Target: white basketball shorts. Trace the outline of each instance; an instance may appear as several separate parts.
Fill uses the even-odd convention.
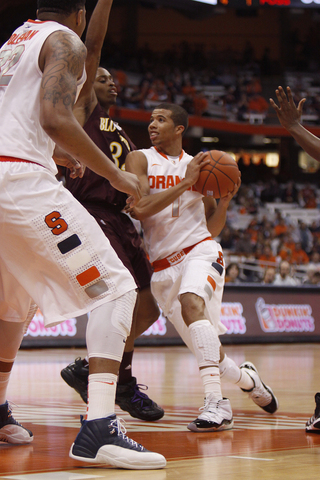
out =
[[[0,320],[21,322],[25,320],[32,300],[38,305],[43,315],[46,326],[52,326],[66,319],[82,315],[102,304],[119,297],[137,287],[131,275],[121,262],[95,220],[61,183],[45,168],[36,164],[15,162],[0,162]]]
[[[206,317],[216,328],[218,335],[222,334],[226,332],[225,326],[221,323],[220,316],[225,274],[225,269],[221,246],[215,240],[209,240],[200,243],[193,248],[185,257],[181,263],[158,272],[153,273],[151,281],[151,291],[162,309],[164,314],[173,324],[184,340],[188,343],[185,332],[187,328],[181,314],[181,306],[179,299],[181,294],[189,292],[197,295],[204,299],[205,303],[205,311]]]

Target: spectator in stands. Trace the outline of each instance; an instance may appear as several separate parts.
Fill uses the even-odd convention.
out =
[[[304,208],[317,208],[317,204],[316,195],[314,189],[311,185],[306,185],[301,189],[300,190],[298,196],[299,200],[299,204]]]
[[[269,243],[265,242],[262,255],[260,255],[256,257],[261,267],[269,266],[272,264],[276,264],[276,257],[273,255],[272,250]]]
[[[203,92],[199,92],[194,95],[193,100],[194,114],[198,116],[202,116],[207,114],[208,104],[208,102]]]
[[[275,179],[271,179],[267,186],[261,192],[261,193],[260,197],[262,202],[271,202],[269,203],[276,201],[281,195],[281,190],[279,186],[277,181]]]
[[[254,113],[260,113],[262,114],[267,112],[268,108],[268,104],[265,98],[261,95],[257,93],[255,93],[249,97],[247,107],[248,107],[248,111]]]
[[[280,265],[279,266],[279,272],[275,275],[274,285],[285,286],[294,286],[298,285],[298,283],[296,279],[291,276],[291,267],[288,261],[281,261]]]
[[[237,284],[241,283],[240,272],[240,270],[238,264],[233,262],[234,263],[230,263],[226,269],[225,283],[230,283]]]
[[[226,225],[222,231],[219,242],[223,250],[230,250],[234,251],[235,247],[235,244],[234,237],[232,229],[228,226]]]
[[[279,255],[282,260],[286,260],[289,262],[291,261],[292,255],[296,247],[296,245],[292,237],[292,235],[288,234],[287,234],[283,236],[283,240],[279,248]]]
[[[315,271],[312,276],[311,279],[311,283],[312,285],[316,285],[320,286],[320,273],[319,271]]]
[[[280,245],[282,240],[282,236],[277,236],[275,231],[273,227],[270,232],[270,235],[269,240],[271,249],[274,256],[277,257],[278,255]]]
[[[265,284],[274,284],[276,273],[276,269],[273,267],[266,267],[265,269],[262,283]]]
[[[310,253],[313,245],[313,237],[311,232],[306,223],[300,220],[298,220],[299,234],[300,239],[302,248],[305,252]]]
[[[245,254],[249,254],[253,253],[253,245],[251,241],[251,236],[249,232],[247,231],[239,231],[238,233],[238,237],[236,238],[234,246],[235,246],[235,251],[238,253]]]
[[[280,217],[278,222],[275,226],[274,229],[276,236],[280,236],[286,234],[288,230],[288,227],[286,223],[284,218],[282,217]]]
[[[295,187],[294,182],[290,181],[285,187],[281,189],[281,201],[285,203],[297,203],[298,201],[298,189]]]
[[[309,262],[309,258],[307,254],[303,249],[300,241],[295,244],[295,248],[292,253],[291,259],[291,263],[298,265],[305,264],[306,264]]]
[[[310,255],[309,267],[314,269],[320,271],[320,254],[318,251],[314,250],[313,250]]]

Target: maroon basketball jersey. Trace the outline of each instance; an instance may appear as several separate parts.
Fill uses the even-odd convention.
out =
[[[137,148],[118,124],[112,120],[102,106],[98,103],[85,125],[84,129],[96,145],[121,169],[124,165],[127,154],[131,151]],[[66,168],[66,186],[71,192],[84,206],[92,204],[99,204],[107,208],[108,204],[119,209],[120,212],[124,207],[126,203],[127,194],[120,192],[112,187],[108,180],[96,174],[87,167],[83,177],[74,179],[70,178],[70,170]]]

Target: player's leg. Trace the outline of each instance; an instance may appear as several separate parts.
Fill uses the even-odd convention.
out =
[[[0,311],[1,317],[5,320],[0,319],[0,441],[12,444],[21,444],[33,442],[33,434],[17,422],[12,415],[11,409],[7,397],[7,392],[11,371],[27,325],[29,324],[35,312],[35,308],[26,292],[21,287],[11,274],[7,270],[0,257]],[[15,302],[15,294],[18,294],[18,303]],[[20,321],[23,317],[26,321]]]
[[[208,319],[203,298],[199,295],[189,291],[194,284],[195,274],[185,277],[185,269],[186,259],[180,264],[154,274],[152,278],[152,291],[164,313],[174,325],[186,326],[182,328],[188,330],[188,341],[194,353],[198,363],[205,393],[205,406],[203,412],[196,421],[189,425],[188,428],[195,431],[212,431],[232,428],[232,413],[229,400],[223,399],[221,391],[219,371],[219,353],[220,343],[217,329]],[[182,286],[186,287],[181,291]],[[195,282],[198,283],[198,277]]]
[[[150,290],[151,268],[144,251],[141,246],[141,240],[133,224],[128,216],[120,213],[116,214],[90,208],[90,212],[95,218],[112,245],[118,256],[131,273],[140,289],[137,300],[130,334],[127,340],[119,371],[116,399],[116,404],[136,418],[148,421],[154,421],[163,417],[164,411],[142,391],[146,386],[138,383],[136,378],[132,375],[132,362],[134,350],[134,341],[139,336],[156,321],[159,315],[159,310]],[[68,385],[75,389],[80,395],[83,401],[87,402],[87,389],[89,370],[88,359],[78,358],[62,370],[61,375]]]
[[[80,460],[92,463],[106,463],[131,469],[162,468],[165,464],[164,456],[150,452],[126,437],[114,414],[107,416],[114,411],[115,379],[127,335],[130,328],[135,299],[135,282],[114,251],[94,219],[56,179],[41,167],[19,165],[20,174],[26,171],[28,175],[19,175],[19,188],[8,178],[5,201],[8,205],[5,220],[10,227],[4,235],[4,227],[0,231],[0,241],[5,236],[6,243],[1,244],[1,257],[14,273],[20,284],[39,307],[43,314],[45,326],[50,326],[72,317],[81,315],[92,310],[92,326],[88,331],[89,354],[92,359],[92,383],[88,413],[90,420],[84,421],[72,449],[84,442],[85,448],[77,448],[76,457]],[[105,399],[101,392],[104,386],[100,385],[107,377],[106,388],[110,388]],[[37,202],[37,216],[34,211],[34,197]],[[38,275],[44,271],[40,281]],[[13,300],[20,300],[15,294]],[[110,448],[113,453],[110,458]]]
[[[260,407],[268,413],[275,413],[278,408],[278,401],[272,390],[269,386],[265,385],[258,373],[256,368],[251,362],[244,362],[240,367],[226,354],[222,344],[220,350],[220,356],[219,367],[221,382],[236,384],[242,391],[247,392],[250,398]],[[188,328],[182,319],[176,318],[174,325],[179,335],[191,351],[194,352],[189,330]],[[251,368],[248,368],[250,363]]]
[[[133,322],[135,328],[132,328],[126,343],[124,353],[120,367],[116,397],[116,404],[123,410],[129,412],[131,416],[147,421],[153,421],[161,419],[164,414],[164,410],[159,406],[144,392],[149,388],[145,385],[137,383],[137,379],[133,376],[131,367],[134,351],[134,340],[138,337],[158,319],[159,315],[159,309],[155,300],[151,293],[149,285],[139,291],[138,298],[135,309]]]
[[[240,387],[242,391],[246,392],[253,402],[265,411],[272,414],[276,412],[278,408],[278,401],[273,392],[272,389],[263,382],[255,366],[250,362],[246,361],[241,364],[240,367],[225,353],[223,347],[221,347],[221,360],[219,366],[221,379],[234,384]]]
[[[218,244],[212,241],[200,244],[188,254],[186,259],[183,263],[181,274],[182,278],[178,297],[181,304],[181,313],[184,321],[188,327],[194,352],[198,363],[205,393],[205,405],[202,412],[197,419],[187,427],[193,431],[212,431],[233,428],[233,419],[230,401],[222,396],[219,366],[220,354],[220,345],[219,335],[225,330],[220,319],[221,303],[224,281],[224,268],[218,263],[216,268],[213,260],[220,258]],[[210,315],[206,305],[211,302],[210,309],[214,313]]]
[[[79,460],[91,463],[106,463],[121,468],[137,469],[164,468],[166,461],[162,455],[148,451],[139,444],[126,437],[124,427],[117,418],[114,411],[118,371],[126,339],[129,334],[136,296],[135,291],[130,291],[110,302],[104,304],[93,310],[88,321],[86,336],[90,370],[88,388],[87,418],[82,422],[82,426],[70,450],[70,457]]]
[[[278,402],[271,388],[264,384],[259,375],[255,366],[249,362],[244,362],[240,367],[236,365],[234,361],[226,355],[222,346],[220,346],[220,351],[219,368],[221,381],[235,384],[239,386],[243,391],[248,393],[249,397],[261,408],[269,413],[274,413],[278,407]],[[222,288],[219,287],[220,275],[217,275],[218,272],[210,266],[207,272],[208,276],[213,276],[216,285],[214,294],[210,298],[204,294],[204,298],[206,303],[206,312],[211,322],[219,327],[220,319],[220,310],[219,306],[222,298]],[[182,321],[177,318],[175,322],[175,327],[187,346],[194,352],[193,344],[191,340],[190,331]],[[207,283],[203,288],[209,293],[212,285]],[[200,250],[204,248],[201,244],[197,248]],[[199,286],[205,279],[199,279]],[[194,259],[189,262],[192,268]],[[197,293],[201,295],[200,289]],[[198,257],[201,259],[201,255]]]
[[[205,310],[205,303],[202,298],[192,293],[184,293],[180,297],[182,317],[189,328],[191,340],[200,371],[200,375],[204,386],[205,404],[201,413],[196,420],[192,422],[188,425],[188,429],[196,432],[203,431],[207,432],[230,429],[233,425],[233,419],[230,401],[222,396],[219,368],[220,348],[220,341],[216,329],[206,317]]]

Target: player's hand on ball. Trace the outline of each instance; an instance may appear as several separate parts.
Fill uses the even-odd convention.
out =
[[[198,180],[201,168],[207,163],[211,162],[210,161],[207,157],[206,153],[202,152],[199,152],[190,162],[187,167],[185,178],[187,180],[190,182],[190,186],[194,185],[197,181]]]
[[[241,185],[241,173],[237,183],[236,185],[235,183],[233,190],[230,192],[225,196],[220,198],[219,203],[221,202],[224,203],[229,204],[231,200],[237,193]]]

